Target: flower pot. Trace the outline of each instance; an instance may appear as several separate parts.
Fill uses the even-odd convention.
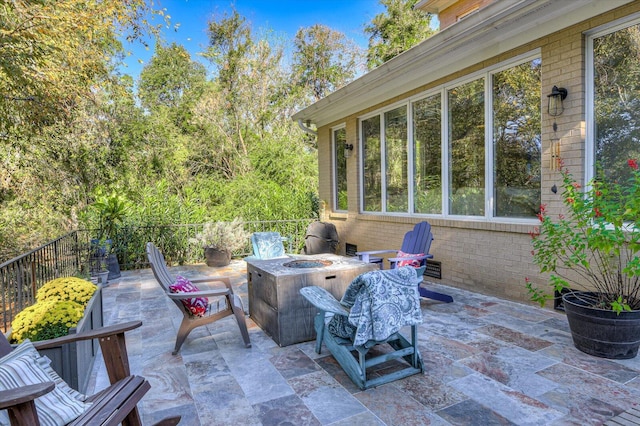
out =
[[[227,250],[222,250],[214,248],[205,248],[204,253],[206,261],[207,266],[214,267],[220,267],[229,265],[231,258],[231,252]]]
[[[611,359],[628,359],[633,358],[637,355],[640,344],[640,311],[622,312],[618,315],[615,311],[596,308],[590,306],[590,301],[596,293],[586,292],[571,292],[563,295],[563,303],[575,347],[583,352],[599,357]]]
[[[107,268],[109,273],[108,278],[109,280],[113,280],[121,277],[121,273],[118,261],[117,255],[112,253],[106,259]]]

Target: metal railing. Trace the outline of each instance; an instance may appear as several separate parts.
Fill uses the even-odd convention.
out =
[[[15,314],[34,303],[37,290],[49,280],[63,276],[89,276],[89,265],[92,253],[91,237],[97,233],[90,230],[77,230],[0,265],[0,292],[3,316],[0,325],[5,332],[10,326]],[[147,242],[151,241],[160,249],[170,265],[196,263],[202,263],[204,259],[203,248],[188,241],[203,230],[204,224],[184,224],[177,225],[138,226],[122,227],[112,239],[113,248],[122,270],[149,268],[145,248]],[[250,233],[269,231],[278,232],[283,236],[288,237],[287,252],[298,253],[302,251],[306,229],[315,219],[297,219],[299,220],[255,221],[244,222],[244,229]],[[234,257],[243,257],[253,253],[249,238],[244,248],[234,253]]]
[[[76,275],[81,267],[81,259],[78,242],[78,234],[76,230],[0,265],[0,294],[3,312],[1,325],[6,332],[16,314],[26,307],[34,303],[37,290],[46,282],[60,276],[69,276]]]

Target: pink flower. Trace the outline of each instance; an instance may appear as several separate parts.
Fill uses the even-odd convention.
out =
[[[575,202],[575,199],[571,197],[568,197],[566,200],[567,203],[572,204]]]
[[[581,188],[581,185],[579,183],[575,182],[572,184],[575,189],[577,189]]]
[[[594,209],[595,215],[595,217],[602,217],[603,215],[601,211],[600,211],[598,207],[595,207]]]
[[[630,167],[635,170],[638,170],[639,166],[637,160],[633,159],[629,159],[628,162],[627,162]]]

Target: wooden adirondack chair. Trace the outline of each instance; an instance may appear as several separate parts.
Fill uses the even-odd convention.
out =
[[[421,278],[424,268],[417,268],[415,276],[409,267],[393,270],[368,272],[356,278],[350,285],[341,303],[325,289],[317,286],[311,286],[300,289],[301,294],[319,310],[314,320],[314,327],[317,335],[315,350],[320,355],[322,342],[354,383],[361,389],[367,389],[423,372],[424,367],[417,344],[417,323],[422,321],[418,292],[414,290]],[[362,282],[378,283],[394,296],[378,298],[388,308],[372,309],[362,309],[365,313],[370,311],[374,315],[382,315],[383,317],[372,319],[372,323],[362,323],[366,333],[373,328],[370,324],[393,324],[394,328],[383,339],[369,340],[365,343],[358,342],[359,330],[349,337],[334,332],[336,327],[332,329],[330,321],[339,320],[337,324],[347,322],[351,310],[350,303],[360,297],[368,297],[373,306],[371,294],[375,294],[375,285],[367,285]],[[374,376],[372,369],[386,362],[404,359],[396,368],[388,368],[390,372],[376,371]],[[374,346],[387,344],[394,350],[382,352],[378,355],[372,355]],[[411,334],[409,341],[400,333],[399,328],[410,324]],[[397,287],[391,281],[405,281],[404,290],[396,292]],[[353,285],[368,288],[353,298],[357,292]],[[362,311],[355,316],[362,317]]]
[[[201,279],[189,280],[193,283],[222,283],[226,288],[186,293],[171,293],[170,286],[177,281],[168,271],[164,257],[153,243],[148,242],[146,248],[147,256],[156,279],[167,295],[182,312],[183,318],[177,334],[173,355],[177,354],[190,332],[196,327],[214,322],[230,315],[234,315],[247,348],[251,347],[251,344],[246,324],[243,306],[240,297],[234,293],[229,278],[220,276]],[[204,317],[196,316],[182,303],[182,299],[206,297],[217,297],[225,297],[226,308],[215,312],[210,304]]]
[[[415,261],[419,263],[419,266],[426,266],[426,260],[434,257],[429,253],[431,244],[434,238],[431,232],[431,226],[428,222],[424,221],[416,224],[413,229],[405,234],[402,245],[400,250],[394,249],[367,251],[358,252],[356,253],[362,261],[379,264],[383,270],[384,262],[383,258],[377,255],[403,252],[402,256],[387,258],[391,269],[396,268],[399,262],[406,261]],[[451,296],[428,290],[423,287],[419,287],[420,296],[448,303],[453,302],[453,298]]]
[[[141,326],[141,320],[110,326],[45,341],[33,342],[35,349],[45,349],[76,341],[95,339],[99,341],[111,386],[87,398],[85,402],[92,402],[91,406],[68,425],[93,425],[114,426],[121,423],[125,426],[140,426],[142,422],[136,405],[150,389],[150,383],[142,377],[130,374],[128,358],[124,333]],[[36,425],[40,424],[34,400],[54,390],[57,385],[52,380],[16,388],[0,391],[0,409],[7,409],[11,426]],[[13,348],[2,333],[0,333],[0,356],[4,356],[12,352]],[[180,421],[180,416],[167,418],[155,424],[164,426],[175,425]]]

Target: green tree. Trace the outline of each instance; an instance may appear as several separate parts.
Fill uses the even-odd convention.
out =
[[[172,43],[168,48],[157,42],[154,53],[149,63],[141,71],[138,92],[142,105],[150,111],[156,111],[161,108],[167,108],[171,111],[170,116],[175,125],[184,128],[189,121],[191,110],[198,100],[206,82],[206,71],[203,65],[192,60],[185,47]]]
[[[421,42],[431,36],[435,32],[430,27],[432,15],[414,8],[415,0],[380,0],[380,4],[386,7],[386,11],[375,16],[370,25],[366,26],[364,30],[369,36],[367,59],[367,65],[370,70],[375,68]]]
[[[359,47],[352,41],[346,38],[343,33],[331,29],[321,24],[317,24],[310,27],[299,29],[294,40],[293,73],[299,86],[305,88],[315,102],[352,80],[356,74],[356,67],[359,62],[361,54]]]

